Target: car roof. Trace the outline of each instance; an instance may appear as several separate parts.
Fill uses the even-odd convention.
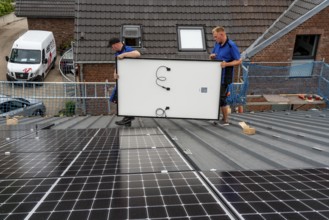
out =
[[[1,104],[8,101],[14,101],[12,100],[19,101],[23,101],[23,100],[19,98],[11,97],[3,95],[0,95],[0,104]]]

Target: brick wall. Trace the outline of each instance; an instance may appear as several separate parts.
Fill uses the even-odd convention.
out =
[[[296,35],[303,34],[317,34],[321,35],[318,47],[317,53],[316,60],[322,60],[324,57],[327,62],[329,62],[329,28],[328,21],[329,7],[326,8],[290,32],[255,55],[252,59],[252,61],[259,62],[267,61],[280,62],[288,62],[292,60],[294,46],[295,44]]]
[[[85,82],[104,82],[107,80],[110,82],[114,82],[113,73],[115,66],[115,64],[84,64],[83,67],[83,78]],[[91,100],[86,100],[86,113],[89,114],[93,115],[108,114],[110,113],[108,107],[109,102],[108,100],[90,99]],[[100,87],[97,88],[97,93],[100,97],[104,95],[104,88]],[[94,93],[94,88],[87,88],[87,95],[91,97]],[[111,105],[111,109],[115,107],[116,106]]]
[[[58,49],[61,44],[66,44],[70,42],[74,39],[74,19],[61,19],[41,18],[43,19],[37,18],[29,18],[27,19],[28,23],[28,26],[29,30],[40,30],[53,31],[56,42],[57,47]]]
[[[115,69],[115,64],[84,64],[83,67],[83,73],[84,81],[89,82],[105,82],[107,79],[110,83],[111,82],[115,81],[113,77],[114,67]]]

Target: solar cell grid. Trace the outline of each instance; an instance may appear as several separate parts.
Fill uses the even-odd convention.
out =
[[[59,176],[66,168],[76,156],[79,153],[75,152],[64,152],[60,153],[52,152],[45,153],[13,153],[8,156],[4,156],[0,157],[0,179],[30,178],[49,177]]]
[[[172,148],[157,148],[155,149],[138,149],[103,151],[84,151],[79,157],[65,175],[71,176],[92,175],[104,175],[126,173],[135,173],[158,172],[165,170],[170,171],[181,171],[192,170],[179,155],[176,149]]]
[[[327,219],[329,207],[329,170],[325,168],[319,169],[307,169],[285,170],[253,171],[242,172],[237,171],[229,172],[202,172],[212,186],[234,209],[238,215],[240,215],[245,219],[286,219],[295,215],[296,219]]]
[[[24,219],[27,215],[33,208],[43,196],[44,196],[56,179],[20,179],[22,180],[15,179],[10,180],[0,180],[0,219]]]
[[[41,130],[39,131],[34,133],[35,135],[41,138],[71,138],[69,137],[75,138],[82,137],[87,138],[91,138],[96,134],[99,129],[67,129],[59,130],[54,129],[54,130],[49,129],[47,130]],[[110,128],[109,130],[109,134],[111,134],[113,132]]]
[[[184,172],[180,173],[160,174],[144,174],[86,177],[62,178],[57,185],[47,197],[43,203],[29,219],[53,219],[62,216],[66,219],[77,219],[81,220],[88,219],[166,219],[170,218],[185,219],[191,218],[198,219],[202,217],[220,219],[231,219],[229,216],[219,204],[214,195],[210,193],[202,182],[198,178],[194,172]]]
[[[99,136],[94,137],[90,143],[85,150],[87,151],[92,150],[92,151],[99,150],[123,149],[127,149],[148,148],[154,148],[173,147],[171,143],[170,143],[164,135],[140,135],[138,136],[103,136],[99,137]]]
[[[73,137],[69,138],[70,137],[50,138],[41,138],[36,137],[32,138],[24,138],[12,140],[7,141],[7,143],[0,146],[0,152],[11,152],[22,153],[45,152],[52,152],[59,151],[57,152],[70,151],[81,151],[85,145],[89,142],[90,138],[77,137]]]

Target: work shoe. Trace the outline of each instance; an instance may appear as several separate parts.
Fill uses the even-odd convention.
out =
[[[219,125],[224,126],[228,126],[229,124],[228,120],[223,121],[225,120],[220,120],[219,123]]]
[[[115,124],[118,125],[127,125],[131,126],[131,123],[134,119],[134,117],[125,117],[120,121],[116,121]]]

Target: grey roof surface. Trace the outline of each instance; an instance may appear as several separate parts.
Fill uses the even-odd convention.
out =
[[[76,1],[76,16],[75,37],[76,41],[75,58],[77,62],[108,62],[114,60],[113,53],[109,47],[107,49],[108,41],[111,37],[120,36],[121,25],[142,25],[143,31],[143,46],[140,50],[145,57],[187,58],[200,59],[208,59],[208,54],[205,52],[194,53],[178,52],[177,31],[177,25],[194,25],[205,26],[207,50],[210,51],[214,44],[211,32],[212,28],[219,25],[226,27],[229,37],[235,41],[239,47],[241,52],[244,50],[262,34],[288,7],[294,1],[290,0],[262,1],[250,0],[246,1],[238,0],[222,0],[218,1],[210,0],[206,0],[202,1],[198,0],[169,0],[165,1],[153,0],[115,0],[111,1],[99,0],[86,0],[82,1]]]
[[[55,0],[57,1],[51,0],[16,0],[15,12],[16,16],[20,17],[39,18],[74,18],[74,10],[75,5],[74,4],[75,0]]]
[[[295,0],[283,14],[246,50],[246,56],[251,57],[264,48],[280,38],[284,35],[298,26],[325,8],[329,6],[329,0]]]
[[[309,110],[311,111],[264,112],[236,114],[231,114],[231,125],[223,127],[214,125],[207,121],[137,118],[133,123],[133,127],[158,127],[163,130],[179,149],[186,152],[186,156],[201,170],[208,170],[212,169],[221,170],[249,170],[282,169],[325,167],[329,165],[329,110]],[[119,119],[114,116],[84,116],[86,117],[40,118],[25,118],[19,120],[19,124],[43,123],[47,124],[52,123],[56,125],[50,129],[75,129],[98,128],[117,128],[114,122]],[[256,134],[251,136],[243,134],[241,129],[238,124],[241,120],[256,128]],[[4,119],[0,123],[5,123]]]

